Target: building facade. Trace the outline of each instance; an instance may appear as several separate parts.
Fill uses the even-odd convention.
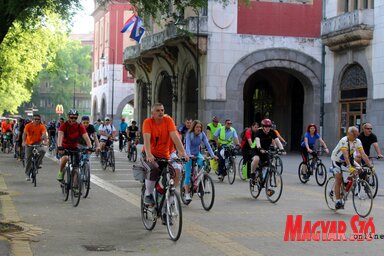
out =
[[[100,6],[95,2],[95,9],[92,15],[95,23],[94,36],[95,43],[94,44],[93,70],[92,79],[92,120],[94,121],[99,118],[103,119],[107,116],[113,119],[115,127],[119,122],[120,117],[121,119],[123,108],[128,104],[134,105],[134,94],[135,90],[133,77],[129,73],[123,66],[123,49],[134,44],[127,34],[119,33],[125,22],[133,14],[130,4],[115,2],[111,2],[104,6]]]

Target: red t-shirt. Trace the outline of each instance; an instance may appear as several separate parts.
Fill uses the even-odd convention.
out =
[[[249,139],[253,140],[252,139],[252,132],[250,128],[246,129],[246,130],[244,134],[244,138],[242,140],[241,144],[241,148],[244,149],[244,145],[245,147],[247,143],[249,145],[247,141]]]
[[[67,149],[73,149],[77,148],[79,140],[79,137],[86,133],[88,133],[87,132],[83,124],[75,123],[72,126],[67,120],[66,122],[61,124],[58,130],[64,132],[63,143],[62,141],[62,146]]]
[[[157,124],[153,118],[148,118],[144,120],[143,127],[143,134],[147,133],[151,134],[150,145],[151,143],[151,153],[156,157],[169,159],[170,155],[170,139],[169,132],[176,131],[176,127],[172,118],[168,116],[164,116],[161,123]]]

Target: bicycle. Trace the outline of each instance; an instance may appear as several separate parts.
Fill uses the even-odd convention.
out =
[[[375,198],[377,194],[379,185],[378,181],[378,177],[374,168],[371,168],[366,165],[363,165],[362,168],[363,170],[360,176],[363,179],[370,185],[372,193],[373,193],[373,198]],[[369,157],[369,159],[380,159],[382,158],[376,157]]]
[[[320,155],[321,151],[317,151],[310,154],[309,153],[310,156],[306,165],[303,160],[298,167],[298,172],[299,180],[304,184],[308,182],[309,180],[309,176],[313,175],[313,171],[315,171],[315,177],[316,181],[319,186],[323,186],[325,183],[327,179],[327,171],[325,166],[322,162],[322,161],[319,157],[319,153]],[[305,165],[307,169],[306,173],[304,167]],[[305,175],[309,175],[307,180],[305,176]]]
[[[115,172],[115,159],[114,152],[113,141],[108,142],[110,143],[107,142],[103,153],[102,151],[101,154],[100,160],[103,170],[107,170],[106,169],[108,166],[112,168],[112,172]],[[110,144],[110,145],[107,144],[111,143]]]
[[[86,149],[81,149],[81,153],[80,162],[79,167],[80,165],[80,176],[82,181],[81,184],[82,186],[81,191],[85,191],[84,192],[83,198],[87,198],[90,188],[90,176],[91,176],[90,172],[89,157],[88,153],[89,151],[94,152],[94,150],[87,149],[85,148]]]
[[[80,155],[79,157],[80,149],[65,149],[63,154],[68,156],[68,161],[65,167],[64,179],[60,185],[62,192],[64,201],[67,201],[69,197],[69,193],[71,190],[71,199],[73,207],[77,207],[80,201],[83,186],[81,177],[80,176],[79,165],[79,161]]]
[[[276,166],[273,163],[273,159],[275,154],[281,154],[281,151],[273,149],[271,149],[266,152],[268,156],[268,160],[264,163],[259,164],[259,166],[253,179],[251,178],[249,182],[251,196],[256,199],[257,199],[260,194],[261,190],[265,187],[266,195],[268,200],[272,203],[276,203],[280,198],[282,193],[283,187],[283,182],[282,175],[276,170]]]
[[[225,160],[224,171],[225,175],[227,175],[228,181],[231,185],[234,183],[236,174],[236,165],[235,160],[237,152],[237,150],[235,146],[233,145],[223,145],[222,150],[224,150],[224,162]],[[222,181],[225,179],[223,178],[219,180]]]
[[[153,194],[155,202],[155,206],[151,206],[144,204],[145,190],[145,185],[144,180],[146,175],[145,169],[141,166],[134,166],[133,171],[135,179],[143,183],[141,191],[141,216],[144,227],[148,230],[153,230],[159,217],[165,222],[170,239],[174,241],[178,240],[182,231],[182,212],[180,196],[179,196],[174,185],[174,181],[170,174],[168,166],[174,161],[182,163],[183,161],[179,159],[174,159],[170,160],[164,159],[156,159],[157,163],[159,164],[162,171],[160,177],[157,181]]]
[[[127,156],[129,161],[136,162],[137,158],[137,150],[138,138],[135,138],[135,139],[134,143],[131,143],[129,151]]]
[[[123,133],[122,137],[123,135],[123,148],[125,153],[129,152],[128,151],[128,139]]]
[[[3,139],[2,148],[3,152],[9,154],[12,150],[11,135],[12,133],[8,131],[9,132],[4,133],[3,135]]]
[[[203,161],[203,165],[200,169],[197,163],[197,158],[192,158],[191,182],[190,189],[191,199],[195,193],[200,197],[202,205],[205,211],[209,211],[213,207],[215,196],[215,191],[214,184],[211,178],[206,171],[207,162],[214,158],[206,157]],[[183,168],[181,177],[180,188],[181,200],[185,205],[189,205],[190,201],[184,199],[185,190],[184,185],[185,171]]]
[[[347,200],[350,193],[352,190],[352,200],[355,212],[361,217],[363,218],[367,217],[370,213],[372,209],[373,203],[373,195],[369,184],[364,180],[359,177],[360,170],[358,170],[348,177],[348,182],[344,184],[344,177],[342,177],[340,189],[341,202],[343,206]],[[324,192],[325,198],[326,203],[329,209],[336,211],[335,205],[336,201],[336,193],[334,192],[335,184],[335,175],[332,167],[330,172],[334,175],[329,178],[326,183]],[[349,172],[346,167],[342,166],[342,172]],[[363,208],[362,210],[359,209]]]
[[[246,165],[244,163],[243,165],[244,158],[242,157],[239,162],[238,167],[238,173],[241,180],[245,181],[247,179],[244,175],[245,170],[242,169],[245,167],[242,167]]]
[[[31,181],[34,185],[35,188],[37,184],[37,176],[39,167],[38,164],[38,159],[40,155],[38,148],[39,148],[43,145],[39,144],[36,144],[38,145],[26,145],[27,147],[31,147],[32,149],[32,153],[31,160],[32,166],[30,170],[29,171],[29,175],[31,179]]]
[[[50,151],[52,155],[55,154],[56,145],[55,136],[50,136],[49,143],[49,148],[48,146],[49,153]]]

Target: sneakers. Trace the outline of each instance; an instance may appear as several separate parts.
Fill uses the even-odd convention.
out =
[[[57,180],[61,182],[63,181],[64,177],[64,172],[59,171],[57,175]]]
[[[335,205],[335,209],[344,209],[344,206],[341,201],[337,201]]]
[[[26,174],[26,176],[25,180],[27,181],[31,181],[30,175],[28,174]]]
[[[267,195],[270,196],[271,196],[276,192],[274,190],[268,189],[267,191]]]
[[[190,202],[192,199],[190,193],[185,193],[184,198],[186,201]]]
[[[218,175],[218,179],[221,181],[223,181],[223,177],[224,179],[223,175]]]
[[[144,204],[148,206],[152,206],[155,205],[155,202],[153,198],[152,194],[145,196],[144,199]]]
[[[308,181],[310,176],[310,175],[311,174],[307,173],[303,175],[303,179],[306,181]]]

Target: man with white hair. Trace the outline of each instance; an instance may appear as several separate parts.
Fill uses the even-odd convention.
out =
[[[348,128],[347,136],[343,137],[336,146],[332,153],[331,158],[335,174],[335,188],[334,190],[336,198],[335,209],[343,209],[344,205],[340,199],[340,188],[342,180],[342,166],[347,167],[350,173],[354,173],[359,165],[354,161],[354,153],[357,152],[359,153],[368,166],[373,166],[372,165],[364,151],[363,146],[361,142],[358,138],[359,132],[356,127],[353,126]]]

